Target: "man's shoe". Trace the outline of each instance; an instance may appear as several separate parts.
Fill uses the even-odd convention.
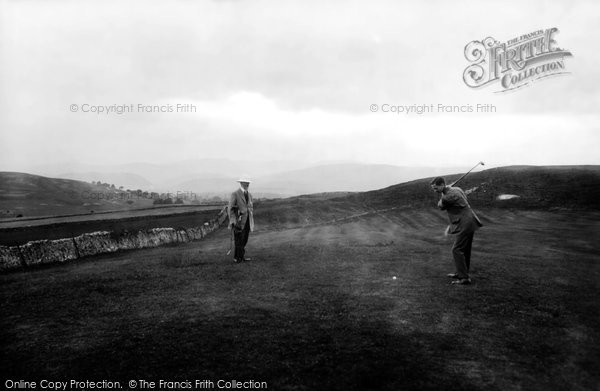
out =
[[[235,258],[233,260],[234,263],[238,263],[241,262],[241,261]]]
[[[460,276],[456,273],[451,273],[447,274],[447,277],[455,279],[458,279],[459,277]]]
[[[464,285],[465,285],[471,284],[471,279],[469,278],[460,278],[462,279],[457,279],[451,282],[451,284]]]

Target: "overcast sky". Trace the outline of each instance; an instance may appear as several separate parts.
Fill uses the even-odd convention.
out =
[[[513,164],[600,164],[599,22],[600,8],[597,1],[413,1],[202,1],[29,1],[0,1],[0,171],[27,171],[30,167],[65,162],[109,165],[132,162],[166,163],[187,159],[216,158],[299,161],[308,165],[324,161],[351,161],[416,166],[470,166],[480,160],[494,166]],[[511,93],[497,94],[498,86],[470,90],[463,82],[465,44],[491,36],[502,42],[526,33],[558,26],[557,45],[574,53],[565,62],[568,75],[549,78]],[[380,112],[383,105],[474,105],[495,104],[496,113],[400,115]],[[138,105],[195,105],[196,113],[138,113]],[[134,113],[100,114],[81,111],[92,106],[134,105]],[[374,113],[369,107],[375,103],[381,109]]]

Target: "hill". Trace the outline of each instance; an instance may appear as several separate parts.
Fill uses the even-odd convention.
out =
[[[465,190],[472,189],[469,199],[472,206],[485,207],[540,209],[600,209],[600,166],[508,166],[473,172],[457,185]],[[353,201],[379,207],[385,206],[428,207],[435,206],[438,196],[430,190],[430,181],[434,178],[427,178],[396,185],[380,190],[356,194],[349,197]],[[446,175],[446,182],[452,182],[463,174]],[[513,195],[518,197],[503,200],[501,195]]]
[[[600,166],[508,166],[470,173],[458,186],[466,190],[471,189],[469,199],[472,206],[476,208],[509,208],[533,210],[554,210],[563,209],[586,210],[600,210]],[[403,208],[435,208],[438,197],[429,187],[433,176],[395,185],[379,190],[350,194],[339,197],[313,196],[302,196],[279,200],[271,200],[258,204],[256,209],[257,221],[271,224],[288,226],[297,225],[308,225],[318,221],[326,221],[346,218],[375,210]],[[452,174],[445,177],[448,183],[457,179],[463,174]],[[502,200],[502,195],[511,195],[516,197]]]
[[[138,189],[150,190],[153,188],[153,184],[145,178],[139,175],[125,172],[66,172],[55,176],[64,179],[70,179],[88,182],[95,182],[100,181],[104,183],[108,183],[113,184],[118,187],[123,186],[124,188],[133,190]]]
[[[13,172],[0,172],[0,217],[23,217],[87,213],[110,210],[118,210],[152,206],[152,200],[143,198],[130,198],[127,192],[76,180],[51,178],[23,173]]]

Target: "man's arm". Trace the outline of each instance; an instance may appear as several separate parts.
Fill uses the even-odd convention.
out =
[[[449,192],[443,195],[438,203],[438,207],[442,210],[446,210],[460,202],[460,196],[454,191],[447,191]]]
[[[237,203],[237,198],[235,192],[233,192],[230,197],[230,198],[228,206],[229,226],[235,226],[237,223],[237,219],[235,211],[238,208]]]

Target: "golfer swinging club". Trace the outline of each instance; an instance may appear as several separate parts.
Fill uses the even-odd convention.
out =
[[[246,179],[239,179],[240,188],[233,192],[231,195],[228,207],[229,223],[229,229],[233,231],[235,245],[234,260],[235,263],[249,261],[251,258],[245,258],[245,247],[248,241],[249,233],[254,230],[253,207],[252,197],[248,190],[250,181]]]
[[[450,221],[447,233],[457,235],[452,250],[455,266],[455,272],[447,275],[453,279],[452,284],[470,284],[469,272],[472,244],[475,231],[483,226],[479,219],[468,203],[465,192],[460,187],[454,187],[455,182],[449,186],[446,186],[444,178],[438,176],[430,184],[432,189],[436,192],[441,195],[438,206],[441,210],[446,210]]]

